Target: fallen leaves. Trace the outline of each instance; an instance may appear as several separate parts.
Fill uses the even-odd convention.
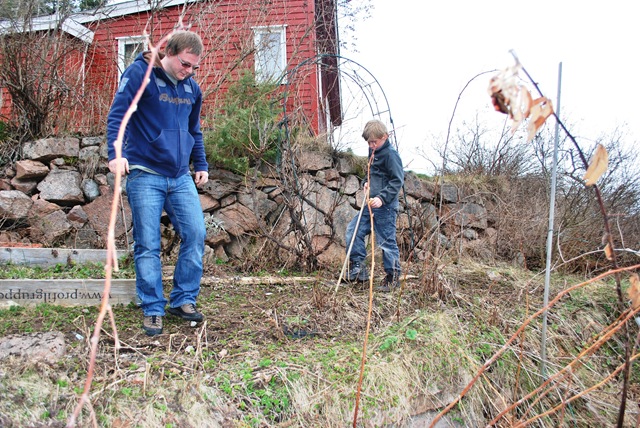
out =
[[[519,82],[518,73],[521,68],[521,64],[517,63],[514,66],[508,67],[491,78],[489,86],[489,92],[495,110],[509,115],[512,122],[511,131],[513,134],[524,120],[530,119],[528,127],[528,134],[527,141],[531,141],[549,116],[554,113],[551,101],[545,97],[534,99],[528,89]]]

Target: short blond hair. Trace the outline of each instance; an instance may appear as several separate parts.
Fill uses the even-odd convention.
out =
[[[374,138],[378,139],[388,135],[387,127],[382,121],[375,119],[367,122],[363,130],[362,136],[364,140],[369,141],[370,138]]]

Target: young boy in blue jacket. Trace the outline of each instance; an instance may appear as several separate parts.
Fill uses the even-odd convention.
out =
[[[399,250],[396,238],[396,223],[398,208],[398,196],[404,182],[404,173],[401,159],[397,151],[391,146],[387,129],[383,122],[379,120],[371,120],[365,124],[362,136],[369,146],[369,175],[364,184],[365,190],[369,189],[369,198],[367,202],[371,208],[377,246],[382,250],[383,264],[386,275],[382,283],[377,289],[384,292],[388,292],[398,287],[401,271]],[[369,280],[369,273],[364,261],[367,255],[366,244],[365,240],[371,231],[371,218],[366,207],[362,216],[356,215],[348,225],[346,231],[346,240],[347,248],[353,242],[349,258],[350,268],[346,278],[352,282],[357,281],[364,282]]]
[[[203,186],[208,180],[208,169],[200,124],[202,93],[193,76],[199,65],[203,51],[203,42],[197,34],[189,31],[176,31],[167,42],[164,54],[160,54],[154,63],[149,82],[127,126],[123,141],[122,157],[117,160],[114,145],[123,119],[141,85],[151,57],[151,52],[142,52],[124,72],[107,119],[107,134],[109,169],[113,174],[118,170],[127,175],[126,190],[132,215],[137,294],[144,314],[143,328],[148,336],[162,334],[166,304],[170,304],[168,312],[189,321],[201,322],[204,316],[196,308],[196,299],[199,294],[206,230],[196,186]],[[162,281],[160,221],[164,209],[181,240],[179,253],[174,272],[173,286],[168,300],[164,297]],[[191,162],[195,172],[193,179],[190,173]]]

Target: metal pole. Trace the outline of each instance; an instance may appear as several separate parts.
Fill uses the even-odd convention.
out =
[[[559,138],[559,124],[556,120],[552,167],[549,214],[548,232],[547,236],[546,257],[545,284],[544,290],[543,307],[547,307],[549,300],[549,295],[552,251],[555,205],[557,166]],[[547,323],[547,310],[543,311],[542,323],[541,346],[541,375],[544,380],[547,377],[546,368],[546,345]],[[562,62],[560,62],[558,72],[558,84],[557,95],[556,114],[559,119],[560,116],[561,81],[562,79]]]

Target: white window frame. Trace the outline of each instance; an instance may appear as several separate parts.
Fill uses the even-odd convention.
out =
[[[287,61],[286,44],[286,25],[279,25],[275,26],[263,26],[253,27],[255,52],[254,56],[256,83],[263,83],[269,82],[274,83],[279,81],[283,84],[287,83],[286,81]],[[265,37],[273,37],[274,35],[278,37],[277,45],[265,46]]]
[[[131,45],[143,44],[143,50],[148,50],[148,37],[140,35],[141,36],[133,36],[121,37],[117,38],[118,46],[118,55],[117,59],[118,71],[118,82],[120,79],[121,75],[130,63],[127,63],[125,56],[126,46]]]

